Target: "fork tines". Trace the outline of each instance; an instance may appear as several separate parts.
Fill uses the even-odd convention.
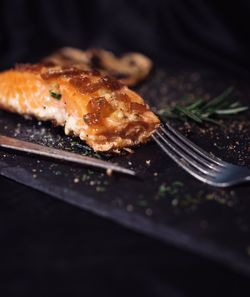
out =
[[[156,142],[163,150],[170,157],[179,165],[185,170],[198,179],[202,181],[210,184],[214,184],[214,178],[218,173],[222,169],[223,169],[226,163],[218,158],[211,155],[200,148],[186,138],[180,133],[168,124],[166,124],[166,129],[162,124],[153,136],[153,138]]]

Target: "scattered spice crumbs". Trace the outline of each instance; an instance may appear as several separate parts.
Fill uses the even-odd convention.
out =
[[[152,216],[153,212],[154,211],[150,208],[148,208],[145,210],[145,214],[148,216]]]
[[[128,212],[132,212],[134,209],[133,205],[130,204],[126,206],[126,208]]]
[[[175,181],[170,185],[168,186],[167,187],[165,183],[161,184],[158,190],[157,196],[155,197],[163,197],[167,194],[173,195],[179,192],[179,188],[183,187],[184,184],[180,181]]]
[[[90,176],[86,174],[83,174],[81,178],[82,181],[84,182],[89,180],[90,178]]]
[[[106,173],[108,176],[112,176],[113,170],[110,168],[109,167],[106,171]]]
[[[136,206],[137,205],[141,207],[147,207],[148,205],[148,201],[146,200],[140,200],[136,202]]]
[[[74,179],[74,183],[79,183],[80,180],[79,177],[75,177]]]
[[[96,188],[96,192],[102,192],[106,191],[106,188],[102,186],[97,186]]]

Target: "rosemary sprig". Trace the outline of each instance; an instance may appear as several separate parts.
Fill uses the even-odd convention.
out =
[[[157,114],[164,119],[167,118],[174,118],[182,120],[192,120],[200,124],[204,122],[210,122],[215,124],[220,125],[218,119],[232,116],[247,110],[250,107],[242,106],[240,102],[232,100],[233,91],[234,89],[233,87],[229,87],[221,94],[213,99],[208,101],[202,98],[197,98],[191,103],[184,106],[176,103],[174,107],[166,109],[160,109]]]

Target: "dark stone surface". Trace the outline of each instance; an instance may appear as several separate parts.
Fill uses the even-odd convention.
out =
[[[197,181],[183,171],[175,164],[152,142],[134,150],[133,154],[107,158],[120,164],[134,169],[140,175],[140,179],[114,175],[110,178],[104,173],[70,164],[55,163],[52,161],[5,151],[0,151],[0,173],[15,180],[85,209],[116,221],[139,231],[144,232],[171,243],[218,260],[232,267],[249,273],[250,269],[249,214],[249,186],[244,185],[231,189],[216,189]],[[195,70],[169,71],[159,70],[155,71],[148,80],[137,89],[153,107],[158,108],[168,105],[172,102],[188,100],[181,98],[185,95],[191,96],[216,96],[229,85],[236,84],[236,96],[244,103],[249,93],[249,89],[245,84],[226,78],[215,72]],[[243,118],[233,121],[224,121],[224,127],[209,125],[203,127],[184,125],[183,123],[172,122],[194,141],[206,149],[228,161],[240,164],[249,165],[249,123],[246,119],[250,113],[246,113]],[[0,120],[0,133],[39,143],[63,149],[72,150],[78,153],[91,153],[76,139],[64,136],[62,129],[53,127],[49,124],[37,123],[37,121],[26,120],[17,115],[2,112]],[[164,195],[158,191],[163,183],[168,189]],[[150,164],[145,163],[150,159]]]

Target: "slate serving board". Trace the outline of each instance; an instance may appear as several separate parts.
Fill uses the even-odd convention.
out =
[[[105,217],[132,228],[159,238],[169,243],[191,250],[222,262],[246,273],[250,273],[250,185],[244,185],[229,189],[217,189],[197,181],[184,172],[161,151],[154,142],[134,149],[134,153],[121,156],[96,155],[135,170],[140,175],[139,179],[119,175],[107,176],[105,172],[66,163],[56,163],[50,160],[0,149],[0,174],[92,212]],[[246,83],[222,76],[210,70],[189,70],[156,69],[148,80],[139,86],[137,90],[153,108],[157,109],[177,101],[191,100],[193,96],[204,96],[208,98],[217,95],[230,85],[234,85],[236,89],[236,95],[243,103],[247,104],[250,97],[250,89]],[[225,127],[210,125],[203,127],[175,121],[170,122],[197,144],[228,161],[250,167],[250,136],[249,111],[244,116],[232,121],[225,121]],[[69,150],[77,153],[95,155],[91,150],[77,139],[65,136],[61,128],[56,128],[49,124],[25,119],[17,115],[0,111],[0,133],[58,148]]]

